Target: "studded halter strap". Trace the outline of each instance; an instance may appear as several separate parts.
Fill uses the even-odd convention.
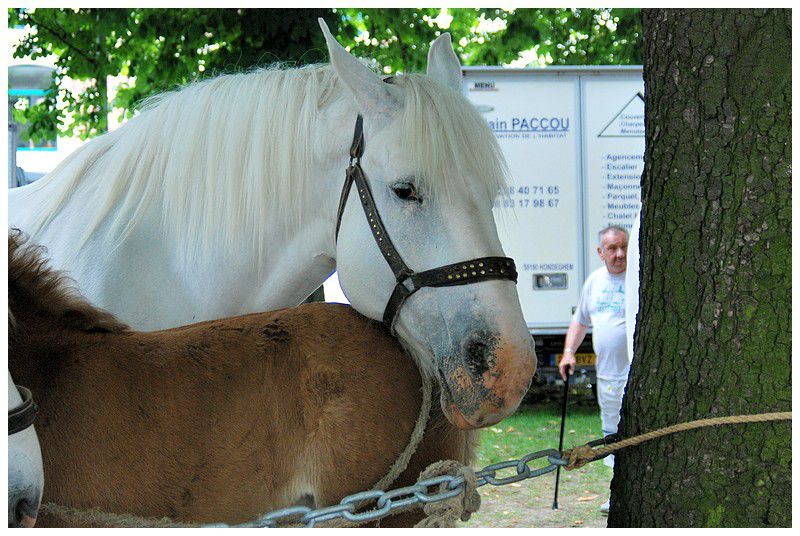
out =
[[[336,227],[336,236],[337,240],[342,217],[352,185],[355,183],[360,201],[374,238],[383,256],[394,273],[396,285],[387,303],[383,316],[383,322],[394,335],[394,326],[400,308],[407,299],[419,289],[425,287],[442,287],[469,284],[493,279],[517,281],[517,273],[513,259],[505,257],[483,257],[439,267],[421,272],[415,272],[407,266],[392,243],[380,217],[366,176],[361,166],[361,158],[364,152],[363,117],[359,114],[356,121],[353,141],[350,151],[350,160],[339,202]]]
[[[33,400],[31,391],[23,386],[16,385],[22,399],[22,403],[19,406],[8,412],[8,417],[9,435],[13,435],[26,429],[33,424],[38,408]]]

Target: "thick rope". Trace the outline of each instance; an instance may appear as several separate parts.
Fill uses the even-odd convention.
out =
[[[126,514],[119,514],[104,512],[96,508],[86,510],[72,507],[58,505],[54,503],[43,503],[40,507],[40,512],[79,526],[133,528],[149,527],[154,528],[197,528],[208,524],[181,523],[167,518],[149,518]],[[407,467],[410,460],[423,438],[430,414],[432,395],[432,384],[431,377],[421,372],[422,390],[422,400],[418,416],[408,444],[388,472],[372,489],[377,490],[386,490]],[[337,519],[324,522],[326,527],[353,527],[365,524],[366,522],[352,522],[342,519]],[[306,525],[300,524],[288,525],[301,527]]]
[[[625,448],[638,445],[655,439],[680,432],[707,427],[736,424],[791,420],[792,412],[771,413],[710,418],[681,423],[622,440],[606,446],[594,447],[583,445],[564,451],[561,456],[568,459],[567,470],[575,469]],[[418,481],[445,474],[464,476],[466,481],[464,493],[452,498],[423,506],[427,517],[418,523],[416,527],[454,527],[457,518],[465,521],[480,508],[480,497],[476,489],[477,485],[474,471],[469,467],[451,459],[430,464],[421,474]],[[197,527],[201,525],[175,522],[167,518],[145,518],[123,514],[110,514],[95,509],[83,510],[47,503],[43,503],[40,511],[83,526],[148,527]],[[423,379],[423,402],[421,406],[421,413],[409,444],[401,455],[402,459],[415,442],[420,421],[427,421],[427,416],[423,419],[422,412],[430,403],[430,382]],[[363,524],[340,519],[325,522],[328,527],[350,527]],[[401,464],[399,458],[383,480],[389,478]],[[419,506],[410,505],[391,512],[395,515]],[[416,443],[422,438],[420,433]],[[407,459],[402,466],[407,466]]]
[[[642,434],[607,445],[593,448],[589,445],[582,445],[562,452],[562,458],[568,458],[569,463],[564,467],[568,470],[579,468],[591,462],[625,448],[638,445],[652,440],[679,432],[713,426],[774,421],[792,420],[792,412],[777,412],[771,413],[710,418],[681,423]]]
[[[407,467],[410,460],[420,443],[424,434],[430,414],[432,395],[432,384],[431,377],[420,371],[423,398],[417,420],[408,444],[388,472],[372,489],[383,491],[387,489]],[[322,522],[321,526],[328,528],[347,528],[361,526],[371,521],[353,522],[341,518]],[[304,527],[304,524],[292,524],[285,527]],[[399,509],[390,514],[395,515],[406,509]],[[367,502],[363,501],[359,506]]]
[[[43,503],[39,510],[40,514],[49,515],[82,527],[103,527],[136,528],[146,527],[151,528],[195,528],[202,525],[187,523],[180,523],[167,518],[148,518],[124,514],[116,514],[104,512],[96,508],[88,509],[81,509],[49,503]]]
[[[473,469],[453,460],[443,460],[430,465],[420,474],[419,480],[424,480],[442,475],[462,476],[466,479],[463,493],[451,498],[424,505],[423,510],[427,516],[416,524],[414,528],[451,528],[456,527],[456,520],[468,521],[472,513],[477,512],[481,503],[481,498],[477,491],[477,479]],[[448,483],[441,483],[438,492],[444,492]]]
[[[420,443],[424,434],[430,414],[432,394],[432,382],[430,376],[421,371],[420,374],[422,381],[422,390],[423,398],[417,420],[408,444],[404,450],[384,477],[373,487],[373,490],[386,490],[407,467],[410,460]]]

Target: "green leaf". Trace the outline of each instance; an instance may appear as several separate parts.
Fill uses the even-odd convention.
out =
[[[56,57],[57,87],[64,97],[61,106],[52,99],[24,113],[31,137],[47,138],[59,127],[66,134],[90,138],[107,131],[107,113],[112,106],[122,109],[124,117],[131,117],[143,98],[207,77],[282,62],[294,65],[327,62],[327,49],[316,19],[322,16],[342,44],[355,55],[374,59],[385,73],[424,71],[430,43],[444,31],[450,32],[463,65],[500,65],[532,58],[544,63],[567,64],[641,64],[641,26],[638,9],[537,9],[458,8],[372,9],[350,8],[318,9],[227,9],[73,8],[43,9],[12,8],[8,11],[10,27],[29,26],[34,30],[13,46],[13,57],[35,59],[52,55]],[[131,77],[118,90],[113,102],[109,102],[107,78],[119,76]],[[66,77],[86,84],[86,89],[74,95],[62,86]]]

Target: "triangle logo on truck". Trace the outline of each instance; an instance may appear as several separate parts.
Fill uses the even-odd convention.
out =
[[[641,92],[637,92],[623,107],[599,133],[597,137],[643,137],[645,134],[644,117],[644,98]]]

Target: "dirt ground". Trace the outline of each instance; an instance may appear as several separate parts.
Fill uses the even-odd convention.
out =
[[[592,475],[587,467],[568,472],[562,470],[559,491],[558,510],[552,510],[555,484],[555,473],[553,473],[516,483],[497,487],[485,485],[478,489],[482,500],[481,509],[467,522],[460,525],[466,527],[535,527],[569,527],[573,528],[588,527],[607,527],[607,517],[599,512],[599,506],[608,500],[612,470],[605,466],[599,472],[604,478],[595,477],[598,471],[594,470]]]

